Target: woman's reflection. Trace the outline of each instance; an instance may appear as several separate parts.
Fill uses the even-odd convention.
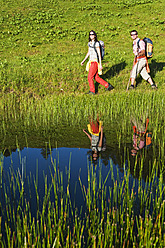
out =
[[[96,121],[95,121],[92,119],[90,119],[90,123],[87,125],[88,129],[88,133],[84,128],[83,131],[86,135],[87,135],[91,142],[92,156],[92,160],[95,161],[97,160],[99,156],[99,152],[104,151],[105,151],[106,147],[106,141],[105,136],[103,132],[103,124],[101,120],[100,122],[98,117]]]

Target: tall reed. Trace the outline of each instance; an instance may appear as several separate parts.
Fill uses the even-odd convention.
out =
[[[147,92],[145,95],[137,92],[127,94],[123,93],[117,93],[109,95],[101,95],[93,97],[89,96],[81,95],[75,97],[75,95],[60,95],[58,96],[46,97],[42,100],[28,97],[22,98],[24,97],[17,98],[16,96],[12,95],[2,99],[1,100],[0,108],[1,112],[1,132],[5,133],[9,126],[13,129],[16,124],[15,128],[23,126],[25,130],[32,126],[36,129],[43,128],[46,133],[52,127],[64,123],[68,125],[76,125],[82,123],[87,123],[91,114],[96,117],[99,112],[101,118],[106,123],[119,123],[122,134],[129,132],[128,123],[133,115],[138,119],[143,117],[143,119],[149,116],[150,120],[150,126],[153,130],[153,134],[155,139],[160,136],[163,138],[164,134],[164,112],[165,108],[164,101],[164,94],[160,92],[157,94],[154,92]]]
[[[25,173],[15,172],[11,168],[8,174],[9,185],[6,182],[1,172],[1,193],[0,236],[1,247],[95,247],[165,247],[165,236],[164,232],[165,224],[165,186],[163,182],[163,170],[159,172],[160,165],[156,162],[152,168],[150,177],[144,182],[141,172],[138,179],[131,175],[129,161],[127,166],[123,163],[123,174],[116,165],[115,167],[110,159],[109,164],[109,170],[104,180],[102,177],[102,163],[100,159],[98,164],[95,168],[90,160],[88,160],[88,182],[86,187],[81,178],[81,172],[78,178],[84,199],[83,208],[79,209],[76,206],[76,200],[73,207],[73,198],[70,192],[70,167],[71,159],[66,170],[66,176],[64,176],[57,161],[52,159],[52,164],[50,168],[50,172],[51,180],[48,180],[48,176],[43,173],[44,183],[44,197],[41,198],[37,175],[38,169],[35,177],[29,176],[25,181]],[[141,171],[143,167],[143,158],[141,161]],[[3,173],[3,164],[1,161],[1,169]],[[157,176],[160,172],[159,180]],[[135,167],[137,166],[135,161]]]

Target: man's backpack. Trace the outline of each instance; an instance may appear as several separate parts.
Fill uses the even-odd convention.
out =
[[[152,133],[151,132],[147,132],[146,135],[146,143],[145,144],[146,148],[149,148],[152,144]]]
[[[101,57],[102,60],[104,57],[105,51],[104,46],[104,42],[100,40],[101,41],[98,41],[100,49]],[[99,63],[99,57],[97,53],[96,46],[95,48],[96,41],[94,44],[94,49],[97,55],[97,59]]]
[[[152,58],[153,54],[153,43],[151,39],[146,37],[142,40],[145,42],[145,56],[148,58],[146,59]],[[139,44],[140,40],[140,38],[137,43],[138,48],[140,48]]]

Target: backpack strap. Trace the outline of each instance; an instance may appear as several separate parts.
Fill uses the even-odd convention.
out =
[[[140,38],[137,42],[137,47],[140,48],[139,42],[140,44]]]
[[[94,49],[97,55],[97,62],[99,62],[99,58],[96,48],[96,40],[94,44]],[[100,42],[99,45],[100,47]],[[99,41],[98,40],[98,42],[99,42]]]
[[[140,43],[139,45],[140,41],[140,37],[139,40],[137,42],[137,48],[140,49]],[[138,50],[137,51],[138,53]]]

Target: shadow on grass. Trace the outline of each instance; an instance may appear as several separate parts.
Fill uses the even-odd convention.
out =
[[[125,60],[124,62],[122,62],[118,64],[112,66],[112,67],[101,77],[105,80],[109,79],[113,77],[118,74],[119,74],[119,72],[125,68],[127,64],[126,64]],[[153,80],[154,82],[154,78],[157,72],[162,71],[165,66],[165,62],[156,62],[156,60],[152,59],[151,64],[149,60],[149,65],[151,73],[150,72],[151,77]],[[141,76],[138,76],[136,80],[136,86],[140,85],[141,84],[143,79],[142,78]],[[95,86],[96,94],[98,91],[98,87],[99,85],[96,81]],[[107,69],[106,67],[105,70]]]
[[[103,74],[102,78],[107,81],[107,79],[109,80],[111,78],[118,74],[119,74],[119,72],[125,68],[127,64],[126,64],[125,60],[124,62],[122,62],[118,64],[114,65],[104,74]],[[95,88],[97,94],[98,91],[98,85],[99,85],[96,81]],[[103,69],[105,70],[108,68]]]
[[[150,64],[150,61],[149,61],[150,75],[154,83],[156,84],[155,80],[154,82],[154,78],[156,75],[156,73],[162,71],[165,66],[165,62],[155,62],[157,61],[153,59]],[[140,77],[138,76],[136,80],[136,87],[139,83],[140,85],[142,81],[142,79],[141,75]]]
[[[126,67],[126,65],[127,65],[125,61],[123,62],[122,62],[118,64],[112,66],[102,77],[103,79],[107,79],[108,78],[109,79],[113,77],[118,74],[120,74],[118,73]],[[105,69],[107,69],[106,67]]]
[[[165,66],[165,62],[156,62],[156,60],[152,60],[150,64],[149,62],[149,66],[151,71],[150,75],[152,75],[150,76],[154,78],[157,72],[158,72],[162,71]]]

